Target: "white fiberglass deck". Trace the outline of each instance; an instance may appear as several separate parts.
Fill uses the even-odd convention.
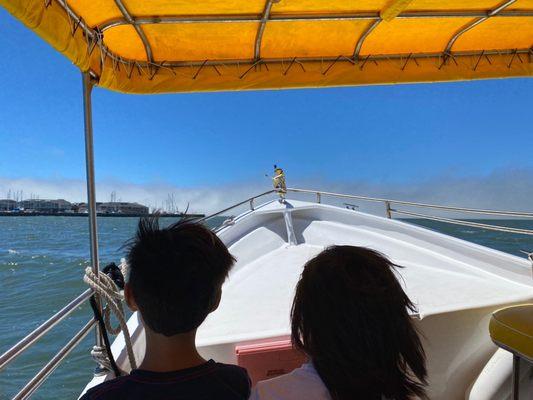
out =
[[[286,205],[274,202],[253,213],[238,220],[235,225],[220,232],[221,238],[230,245],[230,250],[238,260],[224,288],[223,300],[219,309],[210,316],[199,332],[199,345],[232,342],[289,334],[289,314],[295,286],[304,263],[328,245],[345,244],[369,247],[382,252],[404,268],[400,270],[400,279],[412,300],[417,304],[421,318],[438,313],[477,308],[528,300],[533,294],[531,267],[528,261],[404,223],[329,206],[291,201]],[[290,211],[297,244],[287,244],[287,231],[282,211]]]

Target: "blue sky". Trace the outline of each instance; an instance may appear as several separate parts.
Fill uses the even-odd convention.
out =
[[[192,188],[244,184],[268,185],[264,176],[275,163],[282,165],[293,181],[330,183],[357,182],[372,185],[413,185],[443,177],[457,179],[486,178],[501,171],[533,169],[531,115],[533,84],[531,78],[438,84],[385,86],[302,90],[145,96],[125,95],[96,88],[93,96],[97,182],[112,182],[136,185],[163,185]],[[0,86],[0,179],[5,179],[0,191],[23,180],[69,182],[84,179],[83,132],[80,75],[76,67],[0,8]]]

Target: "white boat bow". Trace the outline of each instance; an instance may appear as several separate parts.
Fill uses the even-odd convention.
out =
[[[274,200],[263,204],[234,218],[218,230],[218,234],[238,260],[223,288],[223,297],[219,308],[209,316],[198,332],[197,342],[203,355],[222,362],[237,363],[235,347],[262,339],[269,340],[286,337],[290,334],[289,316],[295,286],[305,262],[329,245],[344,244],[368,247],[383,253],[401,267],[398,277],[409,296],[418,307],[418,314],[413,315],[423,335],[428,361],[430,399],[463,399],[496,351],[488,332],[488,322],[492,311],[507,305],[526,302],[533,300],[532,266],[527,260],[452,237],[398,220],[390,219],[334,206],[288,199],[284,202]],[[128,322],[137,359],[141,361],[144,351],[144,333],[135,313]],[[128,369],[123,340],[119,335],[112,347],[118,362],[124,369]],[[509,379],[502,379],[505,385],[510,385],[511,368],[505,358],[504,372]],[[89,386],[102,381],[104,377],[96,377]]]

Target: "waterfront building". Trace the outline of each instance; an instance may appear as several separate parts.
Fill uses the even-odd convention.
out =
[[[12,211],[16,209],[17,207],[17,203],[15,200],[9,199],[0,199],[0,211]]]
[[[149,213],[149,207],[133,202],[96,202],[96,208],[97,212],[101,214],[128,214],[143,215]],[[77,213],[87,213],[87,203],[77,203],[72,206],[73,211]]]
[[[49,199],[26,199],[18,203],[18,207],[22,209],[26,212],[51,213],[68,212],[72,210],[72,204],[64,199],[57,199],[53,200]]]

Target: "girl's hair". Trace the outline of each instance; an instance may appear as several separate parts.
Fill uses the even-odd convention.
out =
[[[360,399],[371,400],[391,399],[398,400],[412,399],[416,396],[426,399],[425,389],[427,375],[424,349],[408,312],[417,310],[402,288],[395,275],[397,266],[380,253],[363,247],[347,246],[331,246],[306,264],[297,286],[291,314],[292,324],[292,341],[294,346],[308,355],[334,400]]]

